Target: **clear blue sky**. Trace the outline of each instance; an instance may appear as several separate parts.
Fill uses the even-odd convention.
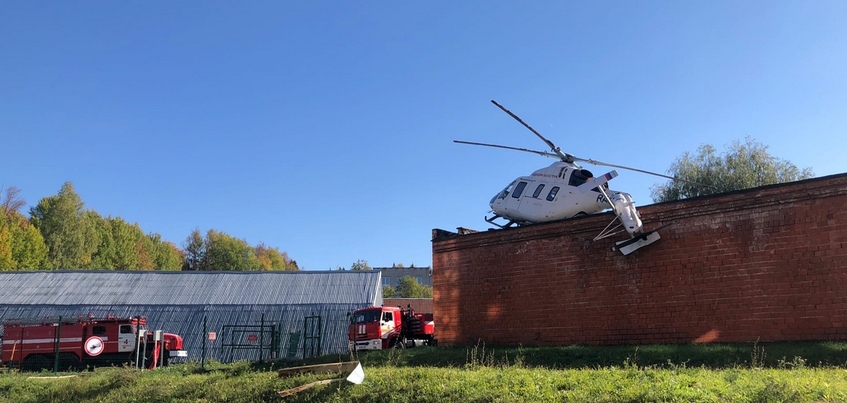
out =
[[[566,2],[469,1],[391,2],[310,1],[224,2],[4,1],[0,11],[0,186],[21,188],[28,209],[70,180],[88,207],[105,216],[119,216],[180,246],[193,229],[215,229],[256,244],[278,247],[306,269],[325,270],[367,259],[371,266],[431,265],[431,229],[484,228],[489,199],[513,179],[554,162],[531,154],[453,144],[453,138],[544,150],[544,144],[488,101],[495,98],[567,151],[577,156],[664,172],[676,157],[707,142],[720,149],[747,135],[769,146],[770,153],[821,175],[847,172],[847,1],[634,1]],[[639,205],[651,204],[650,187],[661,179],[623,171],[610,187],[632,193]]]

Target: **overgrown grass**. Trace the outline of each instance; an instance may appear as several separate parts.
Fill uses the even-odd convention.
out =
[[[847,401],[847,343],[819,343],[589,347],[583,346],[515,348],[491,347],[481,343],[467,348],[420,348],[363,353],[358,356],[366,372],[366,381],[360,385],[339,382],[313,388],[282,399],[276,392],[337,375],[305,375],[289,378],[278,378],[276,370],[284,366],[348,360],[348,356],[323,357],[305,362],[210,364],[203,368],[198,364],[182,364],[159,370],[142,372],[129,368],[106,368],[88,372],[58,374],[73,377],[57,378],[49,373],[36,374],[11,372],[0,374],[0,402],[252,402],[275,401],[310,402],[537,402],[555,401],[592,402],[796,402]]]

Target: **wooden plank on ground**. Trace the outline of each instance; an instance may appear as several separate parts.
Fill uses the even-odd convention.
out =
[[[288,377],[304,374],[346,373],[345,374],[353,371],[359,363],[358,361],[347,362],[324,364],[320,364],[287,368],[281,369],[278,371],[279,377]]]

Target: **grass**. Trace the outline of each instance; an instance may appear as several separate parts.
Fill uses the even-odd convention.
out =
[[[141,372],[130,368],[104,368],[90,372],[58,374],[71,377],[53,378],[51,373],[36,374],[11,372],[0,374],[0,401],[19,402],[257,402],[268,401],[311,402],[541,402],[802,402],[847,401],[847,343],[733,344],[591,347],[581,346],[516,348],[490,347],[480,343],[470,347],[442,348],[421,348],[363,353],[358,356],[366,372],[366,380],[361,386],[340,382],[313,388],[283,399],[275,392],[319,380],[330,379],[334,375],[306,375],[279,379],[275,370],[284,366],[341,361],[350,358],[335,356],[302,362],[210,364],[203,368],[197,363],[175,365],[161,370]]]

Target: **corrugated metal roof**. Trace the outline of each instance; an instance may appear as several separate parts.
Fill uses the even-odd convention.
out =
[[[144,305],[148,304],[171,305],[241,304],[260,305],[316,304],[361,302],[374,303],[373,299],[378,292],[381,296],[380,273],[373,271],[282,272],[153,272],[131,271],[33,271],[29,272],[0,272],[0,304],[101,305]]]
[[[41,272],[0,272],[0,319],[93,316],[147,316],[150,329],[160,329],[183,336],[189,361],[200,361],[206,346],[205,358],[224,362],[278,358],[303,358],[308,346],[305,339],[310,332],[306,325],[307,317],[320,317],[319,346],[321,354],[341,354],[347,352],[347,313],[359,308],[382,304],[381,273],[367,271],[287,272],[148,272],[45,271]],[[249,347],[259,344],[245,339],[244,326],[255,327],[262,324],[273,330],[276,353]],[[208,332],[217,332],[217,340],[208,341]],[[247,347],[232,347],[236,343]]]

